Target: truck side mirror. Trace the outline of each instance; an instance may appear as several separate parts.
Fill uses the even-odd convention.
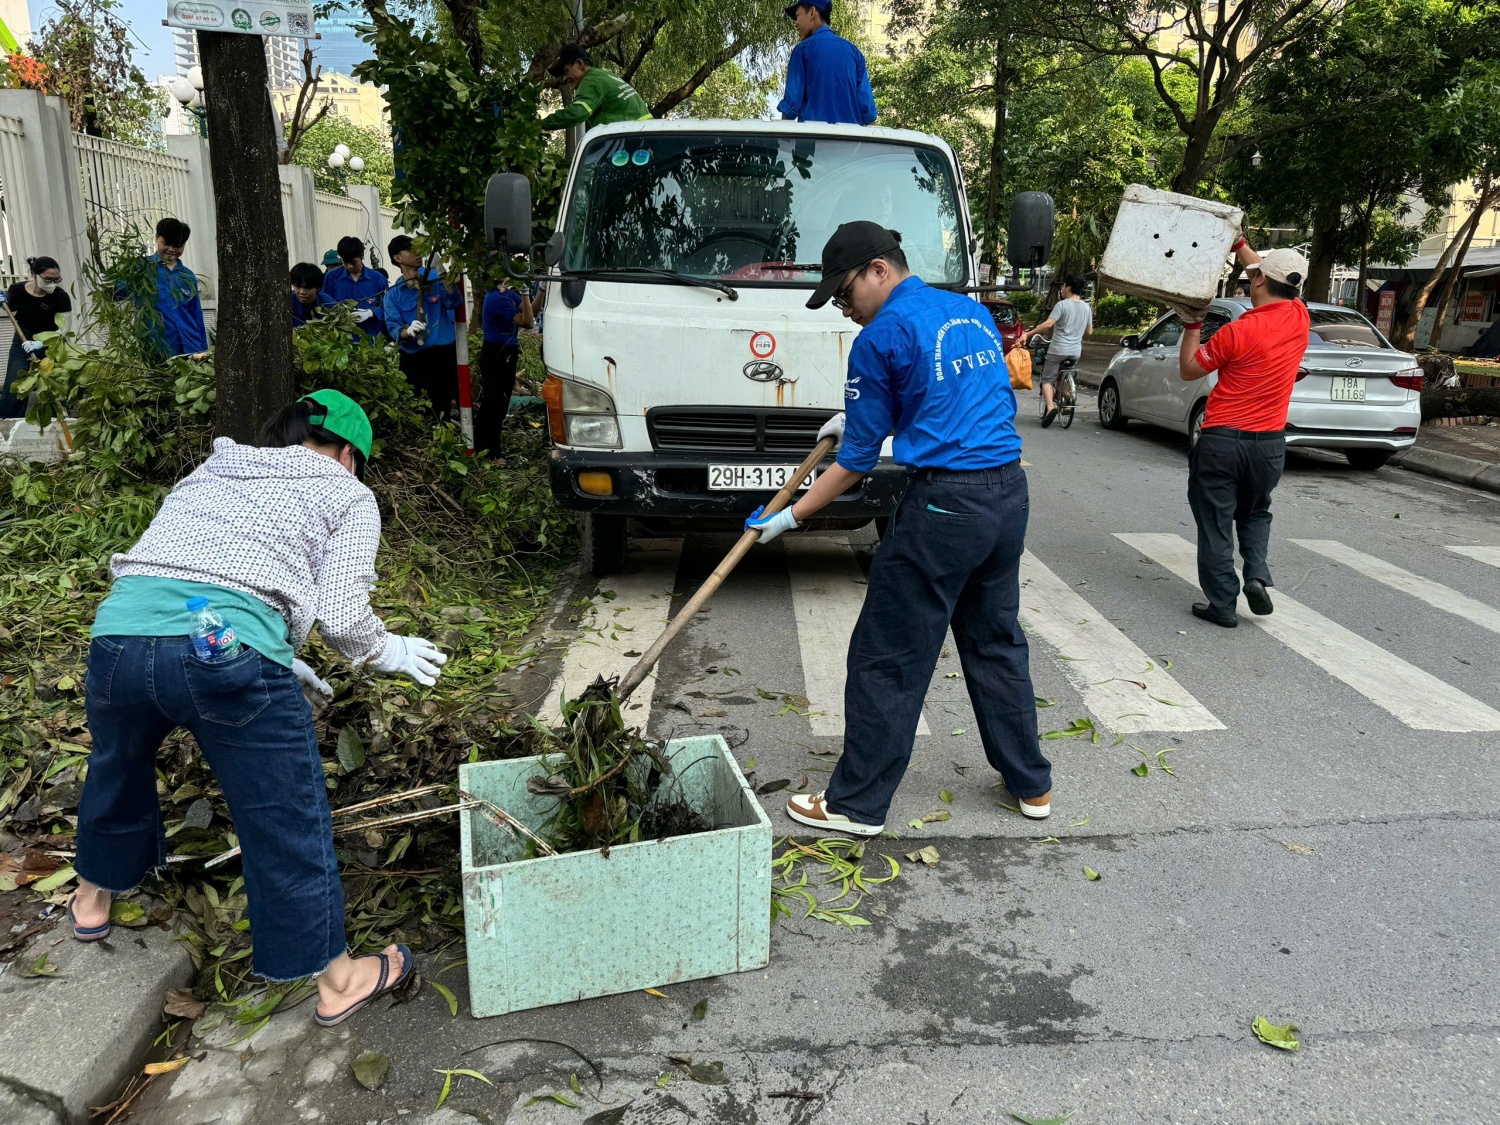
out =
[[[565,237],[562,231],[556,231],[544,246],[543,261],[549,267],[553,267],[559,264],[563,257],[565,246]]]
[[[1053,199],[1047,192],[1019,192],[1012,203],[1007,242],[1007,259],[1014,268],[1035,268],[1045,265],[1049,259],[1055,224],[1055,211]]]
[[[486,236],[490,246],[504,255],[528,253],[531,244],[532,227],[531,210],[531,187],[528,177],[518,173],[498,173],[491,176],[487,186],[484,215]]]

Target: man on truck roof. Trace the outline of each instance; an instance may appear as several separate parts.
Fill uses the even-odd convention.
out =
[[[783,118],[806,122],[842,123],[868,125],[875,123],[877,113],[864,56],[854,45],[836,34],[828,24],[832,0],[798,0],[785,8],[786,15],[794,21],[801,40],[792,50],[788,65],[785,95],[777,107]]]
[[[1027,641],[1019,622],[1019,572],[1029,508],[1028,488],[1003,345],[987,310],[967,296],[931,287],[910,273],[898,234],[868,221],[841,224],[822,251],[823,278],[807,305],[818,309],[829,300],[862,329],[849,351],[845,415],[835,415],[819,434],[842,437],[836,462],[792,505],[766,518],[758,508],[744,526],[760,531],[760,543],[796,527],[875,469],[885,437],[894,434],[893,455],[913,476],[871,566],[864,605],[849,644],[844,750],[823,792],[792,797],[786,812],[800,824],[865,836],[879,835],[909,761],[924,700],[951,624],[987,758],[1028,818],[1044,819],[1050,811],[1051,768],[1039,745]]]
[[[653,116],[644,100],[627,81],[594,65],[588,52],[574,43],[561,47],[557,61],[549,68],[549,73],[575,88],[573,99],[566,107],[543,118],[540,124],[545,129],[561,129],[581,125],[590,127],[623,121],[649,120]]]

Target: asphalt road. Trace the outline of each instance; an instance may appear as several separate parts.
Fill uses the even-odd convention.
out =
[[[1040,430],[1029,402],[1021,419],[1033,499],[1023,608],[1043,731],[1089,719],[1101,733],[1046,742],[1055,766],[1054,814],[1044,827],[1020,819],[985,764],[955,656],[939,662],[911,768],[887,825],[901,836],[870,847],[896,856],[929,843],[941,853],[934,869],[902,860],[902,875],[859,905],[869,927],[777,922],[767,970],[500,1017],[454,1019],[434,992],[328,1033],[313,1031],[305,1008],[279,1018],[247,1044],[214,1050],[154,1090],[143,1119],[155,1122],[574,1122],[628,1101],[623,1123],[967,1123],[1008,1121],[1007,1111],[1093,1123],[1500,1122],[1500,744],[1500,498],[1402,472],[1356,473],[1335,457],[1294,453],[1275,501],[1272,562],[1279,613],[1225,631],[1193,619],[1184,439],[1140,428],[1104,433],[1086,409],[1071,431]],[[791,539],[755,551],[669,654],[639,711],[654,736],[722,731],[759,782],[786,777],[816,789],[840,743],[844,642],[863,593],[870,541]],[[728,539],[652,542],[594,603],[590,633],[566,632],[537,674],[570,691],[595,668],[622,669],[715,564]],[[390,1054],[393,1071],[379,1094],[357,1088],[347,1061],[370,1047]],[[1300,1026],[1302,1051],[1290,1055],[1255,1040],[1254,1017]],[[561,1041],[585,1053],[604,1073],[602,1104],[587,1067],[563,1048],[533,1041],[465,1051],[523,1036]],[[671,1055],[722,1063],[728,1085],[695,1083]],[[481,1070],[495,1085],[460,1077],[445,1109],[433,1112],[444,1068]],[[526,1101],[550,1090],[583,1102],[583,1110]],[[777,796],[765,797],[779,835],[792,831]],[[757,691],[808,697],[805,715]],[[939,808],[952,817],[912,831],[907,822]],[[461,968],[442,977],[467,1005]],[[568,964],[536,964],[535,972],[568,974]],[[590,1096],[568,1092],[575,1072]]]

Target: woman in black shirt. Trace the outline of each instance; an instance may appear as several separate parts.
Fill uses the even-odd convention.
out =
[[[61,271],[56,259],[40,256],[28,259],[30,276],[27,281],[14,283],[5,293],[5,300],[26,338],[25,344],[19,335],[13,336],[6,367],[3,389],[0,393],[0,418],[21,417],[25,415],[25,401],[12,393],[12,384],[26,375],[33,354],[40,356],[45,353],[45,345],[34,339],[39,333],[60,331],[58,316],[72,311],[70,296],[61,285]]]

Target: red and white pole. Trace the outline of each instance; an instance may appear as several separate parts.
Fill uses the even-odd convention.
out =
[[[474,454],[475,448],[467,322],[467,300],[464,275],[460,274],[457,283],[461,301],[455,315],[455,339],[457,366],[457,386],[461,428],[470,455]]]

